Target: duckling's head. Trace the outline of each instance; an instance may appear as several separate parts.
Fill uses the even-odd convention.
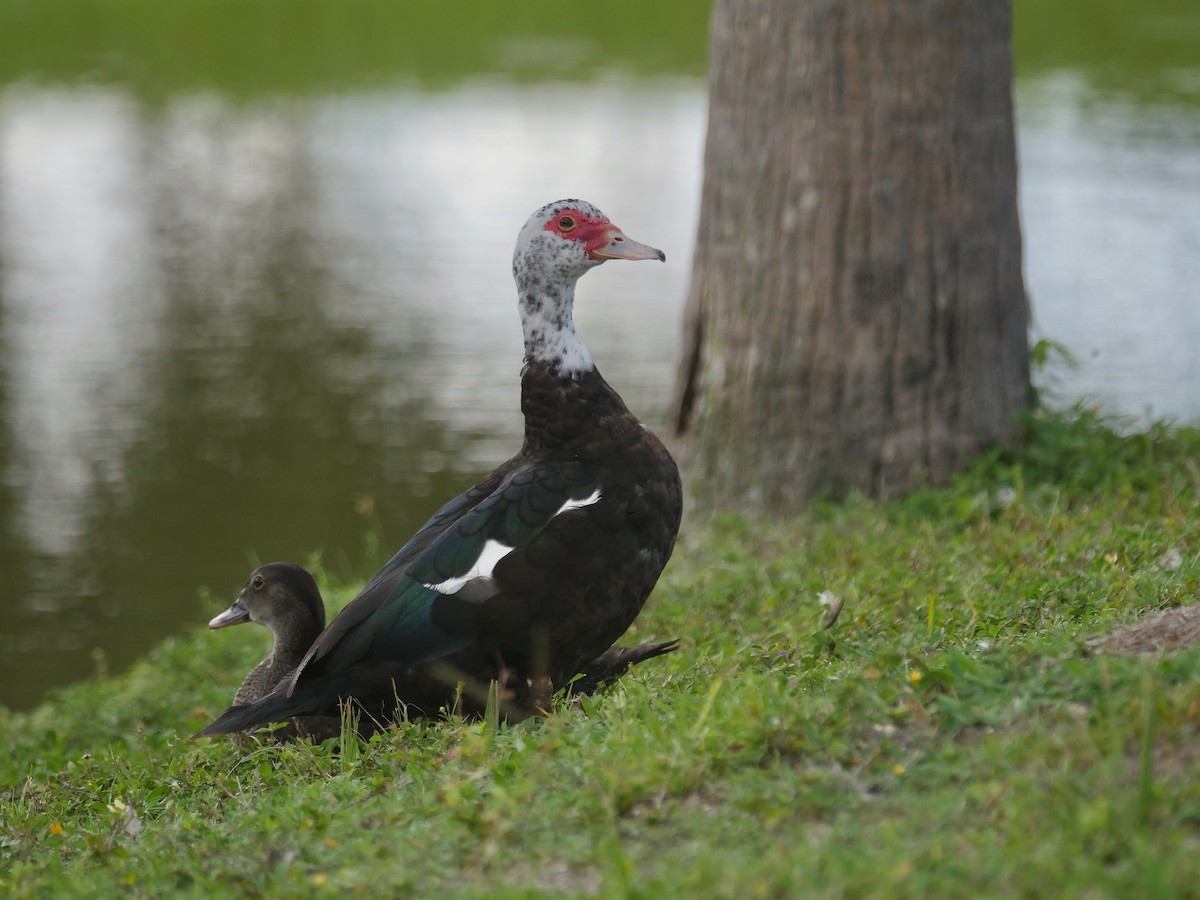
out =
[[[277,562],[262,566],[254,571],[230,608],[208,622],[211,630],[251,621],[264,625],[277,635],[310,635],[309,642],[325,627],[325,611],[321,594],[311,574],[303,568],[286,562]]]

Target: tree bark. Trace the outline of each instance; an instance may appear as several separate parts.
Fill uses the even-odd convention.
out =
[[[698,506],[791,513],[815,496],[860,490],[881,498],[944,479],[984,445],[1008,442],[1016,432],[1015,414],[1030,400],[1026,301],[1022,277],[1012,97],[1011,10],[1006,0],[717,0],[712,30],[709,120],[699,232],[686,314],[684,352],[676,389],[674,420]]]

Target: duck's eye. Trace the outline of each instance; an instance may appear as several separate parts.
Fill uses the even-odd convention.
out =
[[[565,232],[572,230],[576,227],[577,223],[574,217],[567,215],[559,217],[557,224],[560,231]]]
[[[252,580],[252,585],[255,590],[261,590],[263,586],[264,582],[263,576],[259,574],[254,576]]]

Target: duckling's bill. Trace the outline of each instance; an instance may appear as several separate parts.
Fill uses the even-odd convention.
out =
[[[217,629],[241,623],[249,620],[249,613],[243,605],[242,605],[240,597],[231,605],[229,609],[221,613],[212,619],[208,624],[209,629]]]

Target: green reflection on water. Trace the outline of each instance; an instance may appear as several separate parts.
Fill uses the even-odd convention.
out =
[[[379,382],[423,367],[422,342],[409,342],[387,368],[360,375],[361,361],[374,352],[365,328],[332,321],[329,300],[339,289],[327,276],[328,251],[309,231],[319,213],[312,191],[311,161],[300,152],[280,161],[271,195],[222,226],[218,248],[207,247],[195,209],[221,215],[221,203],[204,204],[208,183],[176,183],[147,173],[162,301],[155,343],[128,363],[141,371],[144,388],[120,459],[93,461],[116,475],[91,479],[76,547],[58,558],[24,547],[13,489],[23,476],[8,433],[0,438],[0,515],[1,607],[0,703],[20,708],[36,700],[46,687],[88,677],[94,668],[92,647],[104,648],[109,668],[119,671],[164,636],[207,619],[196,594],[200,584],[230,596],[255,564],[281,558],[299,560],[324,550],[323,566],[333,574],[355,578],[374,569],[441,503],[473,482],[476,473],[460,469],[455,447],[424,397],[390,398]],[[0,428],[9,428],[4,386],[9,367],[0,364]],[[435,447],[446,462],[431,471],[426,460]],[[383,538],[383,550],[367,553],[374,537]]]

